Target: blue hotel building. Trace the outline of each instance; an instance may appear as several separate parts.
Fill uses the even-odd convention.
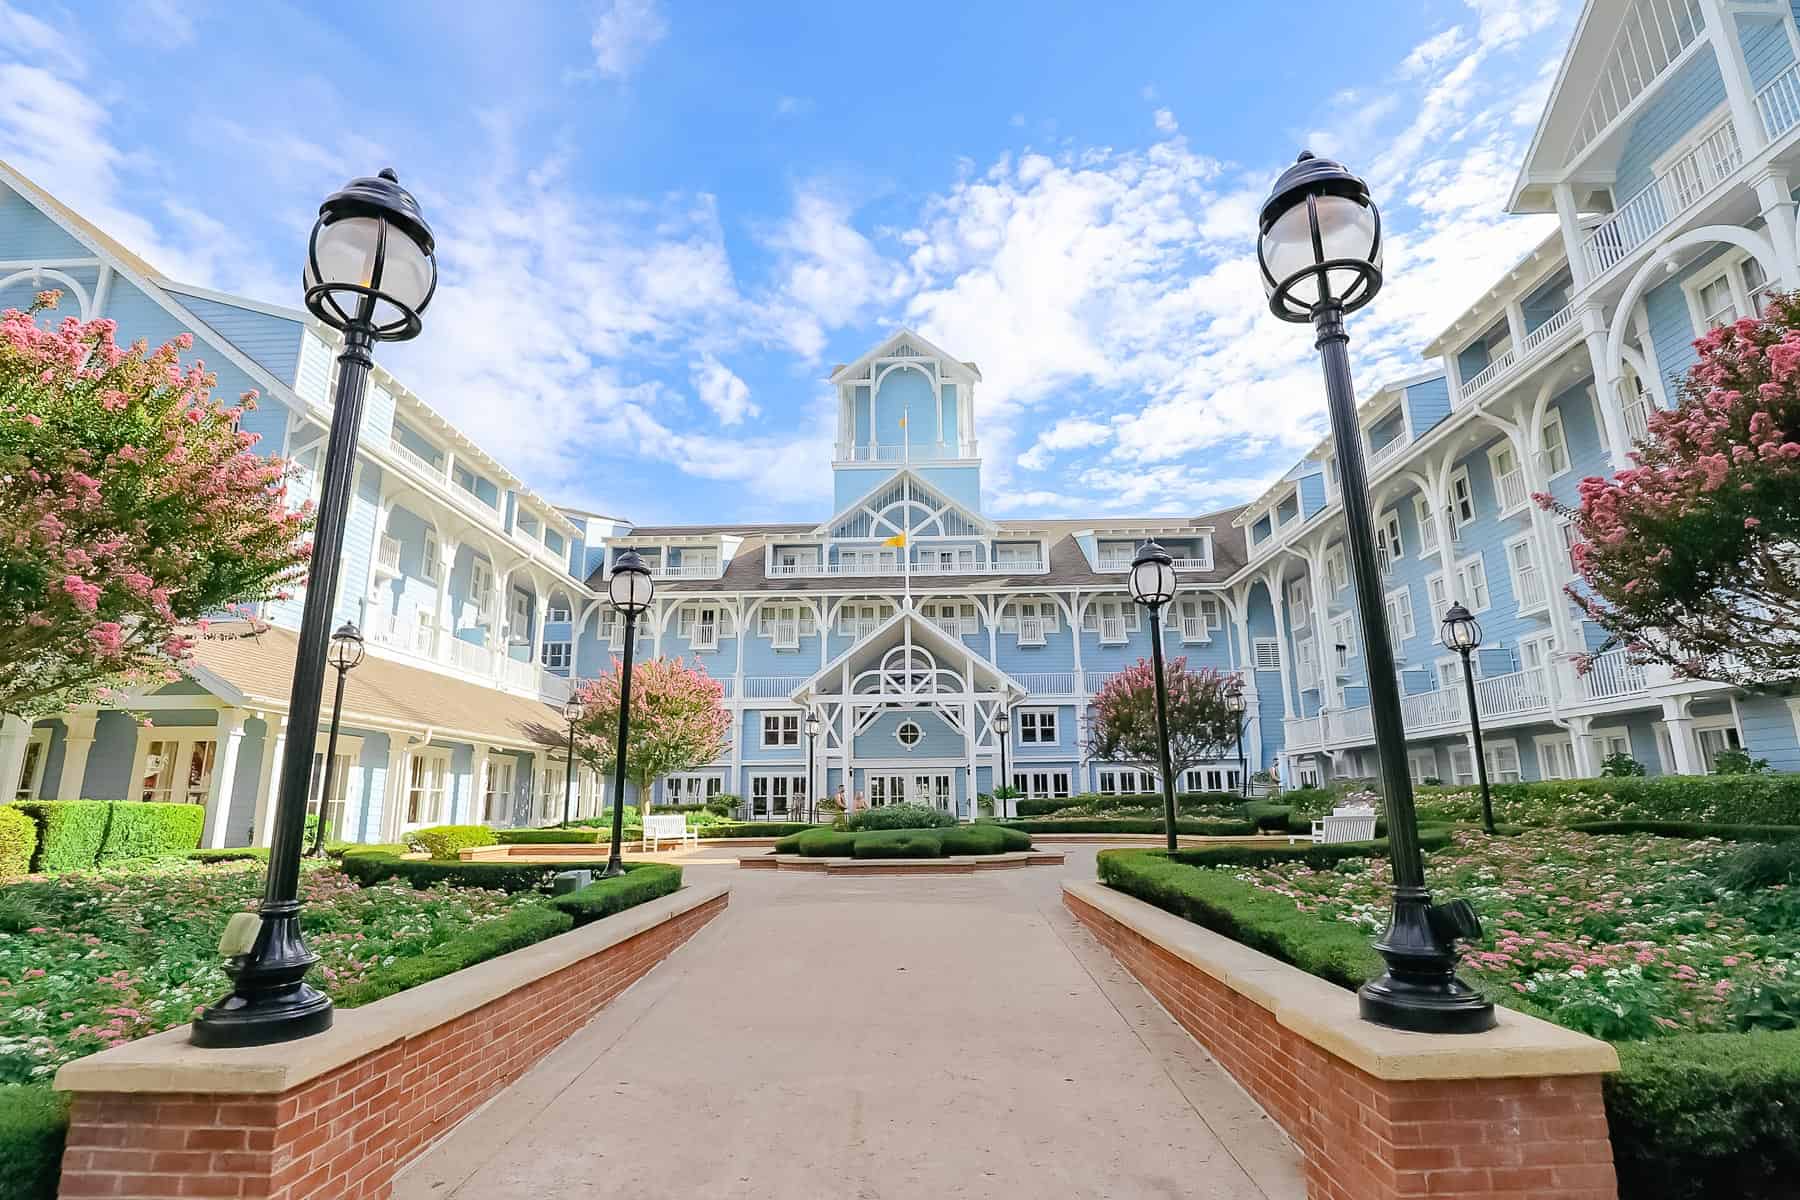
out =
[[[1144,764],[1092,761],[1084,751],[1086,703],[1111,674],[1150,654],[1147,628],[1124,588],[1133,547],[1152,536],[1176,555],[1182,590],[1165,627],[1167,653],[1246,676],[1250,693],[1245,756],[1289,785],[1367,776],[1376,768],[1331,443],[1322,443],[1250,505],[1181,519],[997,520],[982,512],[978,366],[905,329],[829,374],[838,396],[833,512],[815,523],[655,527],[556,506],[462,434],[400,380],[377,368],[367,409],[337,615],[365,629],[371,656],[352,676],[337,759],[325,763],[323,734],[285,723],[299,601],[268,605],[266,632],[213,628],[184,681],[108,707],[0,725],[0,780],[20,797],[182,800],[206,805],[208,845],[267,841],[274,767],[287,737],[314,739],[338,830],[352,839],[387,842],[424,823],[554,821],[564,811],[559,706],[573,679],[608,671],[622,636],[603,599],[610,563],[628,547],[652,563],[659,589],[635,652],[697,661],[723,683],[735,730],[719,762],[657,784],[665,802],[735,794],[748,818],[785,817],[809,790],[928,802],[969,817],[1001,771],[997,713],[1011,714],[1006,764],[1014,784],[1031,797],[1152,787]],[[1703,773],[1727,747],[1800,771],[1800,701],[1678,679],[1609,651],[1584,675],[1572,664],[1602,638],[1568,600],[1570,526],[1528,499],[1541,491],[1572,502],[1579,479],[1619,468],[1653,409],[1670,406],[1699,331],[1753,312],[1768,289],[1800,287],[1794,176],[1800,165],[1800,30],[1790,7],[1714,0],[1589,0],[1509,199],[1511,212],[1556,214],[1558,229],[1421,351],[1438,368],[1367,394],[1360,412],[1415,779],[1474,779],[1459,661],[1435,640],[1443,610],[1460,599],[1484,625],[1477,686],[1490,777],[1505,780],[1592,776],[1606,756],[1625,751],[1654,773]],[[334,335],[304,314],[172,282],[17,173],[0,164],[0,306],[23,306],[40,287],[62,287],[66,312],[116,319],[123,340],[189,333],[226,394],[255,387],[264,405],[245,419],[310,482],[329,424]],[[1237,787],[1233,758],[1195,768],[1183,788]],[[578,771],[576,811],[588,816],[606,802],[602,781]],[[808,774],[807,713],[821,717]]]

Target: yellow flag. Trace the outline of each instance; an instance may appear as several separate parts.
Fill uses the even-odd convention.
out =
[[[906,544],[906,535],[902,533],[885,540],[882,544],[885,547],[903,548]]]
[[[903,429],[907,426],[907,416],[903,413],[899,421],[899,427]]]

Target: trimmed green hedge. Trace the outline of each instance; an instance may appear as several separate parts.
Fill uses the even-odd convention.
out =
[[[495,844],[596,844],[603,840],[610,842],[610,831],[587,828],[540,828],[536,829],[506,829],[493,831]]]
[[[1298,861],[1319,870],[1348,859],[1388,856],[1389,845],[1385,837],[1369,841],[1340,843],[1253,843],[1223,844],[1179,849],[1171,855],[1166,851],[1154,851],[1181,863],[1201,867],[1234,866],[1261,867],[1275,862]],[[1429,851],[1444,848],[1451,843],[1451,830],[1448,826],[1431,825],[1420,827],[1418,839],[1422,850]],[[1120,853],[1125,851],[1103,851],[1103,855]]]
[[[576,924],[571,916],[547,905],[533,904],[515,909],[502,918],[476,925],[421,954],[399,959],[374,971],[335,1000],[342,1007],[359,1006],[442,977],[478,963],[566,932]]]
[[[896,829],[923,829],[949,827],[958,823],[956,817],[949,813],[927,805],[903,803],[891,805],[861,809],[849,815],[846,822],[848,828],[853,831]]]
[[[605,868],[606,859],[533,864],[503,860],[477,861],[409,859],[402,857],[407,847],[388,845],[349,847],[342,854],[342,869],[360,884],[367,885],[394,877],[422,890],[441,883],[456,887],[476,887],[513,892],[548,889],[555,874],[561,871]]]
[[[46,1085],[0,1085],[0,1196],[10,1200],[54,1200],[57,1193],[68,1120],[68,1100]]]
[[[265,847],[235,847],[233,848],[204,848],[188,851],[185,856],[189,860],[208,864],[244,861],[256,861],[267,862],[270,851]]]
[[[1031,837],[1027,832],[991,823],[964,825],[940,831],[941,852],[946,856],[981,855],[1020,852],[1031,849]]]
[[[753,821],[709,826],[698,829],[697,834],[700,839],[773,837],[781,838],[813,829],[831,827],[803,822],[764,822]]]
[[[1060,799],[1019,799],[1014,802],[1014,809],[1020,818],[1044,816],[1070,808],[1084,808],[1098,813],[1114,809],[1162,808],[1165,798],[1159,793],[1121,794],[1085,793]],[[1216,792],[1178,792],[1176,798],[1178,813],[1213,812],[1241,807],[1245,798],[1236,792]]]
[[[936,829],[906,829],[851,832],[820,828],[783,838],[773,848],[777,854],[798,854],[809,857],[920,857],[925,858],[1019,852],[1032,848],[1028,833],[990,822]]]
[[[80,800],[76,801],[29,801],[10,806],[32,819],[37,827],[37,844],[30,870],[38,872],[81,870],[128,860],[180,854],[199,847],[205,820],[204,806],[194,804]]]
[[[1526,807],[1536,824],[1563,823],[1572,810],[1579,811],[1584,804],[1598,808],[1604,818],[1707,822],[1724,824],[1800,826],[1800,774],[1765,774],[1761,775],[1626,777],[1496,784],[1491,790],[1497,805]],[[1433,786],[1416,789],[1420,809],[1448,819],[1467,819],[1480,805],[1474,789],[1468,786]],[[1526,814],[1501,813],[1502,819],[1526,820]]]
[[[1576,822],[1567,827],[1570,831],[1595,835],[1644,833],[1660,836],[1688,839],[1713,838],[1730,841],[1778,842],[1800,838],[1800,826],[1759,824],[1729,824],[1712,822],[1656,821],[1646,820]]]
[[[38,845],[38,825],[30,816],[11,805],[0,806],[0,879],[25,875],[29,870]]]
[[[572,918],[576,926],[584,925],[676,891],[682,886],[682,869],[678,866],[654,863],[626,864],[626,874],[609,879],[599,879],[585,887],[552,900],[552,907]]]
[[[408,835],[409,843],[416,844],[433,859],[457,859],[461,850],[496,844],[495,832],[486,825],[443,825],[419,829]]]
[[[859,859],[905,859],[942,857],[944,852],[942,836],[934,829],[901,829],[868,830],[855,835],[852,847],[852,856]]]
[[[1707,1200],[1713,1197],[1775,1198],[1792,1196],[1800,1167],[1800,1119],[1794,1107],[1800,1092],[1800,1030],[1774,1032],[1686,1034],[1617,1046],[1622,1070],[1604,1081],[1607,1112],[1621,1194],[1639,1200]]]
[[[1081,833],[1102,834],[1162,834],[1165,830],[1165,822],[1159,818],[1047,818],[1027,820],[1008,820],[1000,823],[1003,827],[1031,834]],[[1178,818],[1175,826],[1179,834],[1219,836],[1244,836],[1254,834],[1258,828],[1250,821],[1210,820]]]
[[[829,828],[816,828],[778,839],[773,848],[774,852],[780,854],[800,854],[812,857],[850,857],[855,839],[854,834]]]
[[[1256,830],[1280,833],[1288,830],[1293,823],[1299,810],[1283,802],[1271,801],[1249,801],[1241,805],[1239,810],[1245,820],[1251,822]],[[1310,821],[1305,828],[1310,832]]]

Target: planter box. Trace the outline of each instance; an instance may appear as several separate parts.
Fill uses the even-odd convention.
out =
[[[64,1065],[55,1086],[75,1097],[60,1189],[61,1197],[119,1196],[150,1200],[203,1196],[298,1200],[387,1197],[396,1171],[526,1071],[725,908],[728,887],[695,886],[337,1016],[333,1028],[321,1035],[268,1047],[220,1050],[193,1047],[186,1025]]]
[[[1400,1197],[1475,1198],[1530,1196],[1534,1200],[1617,1200],[1618,1195],[1600,1080],[1618,1068],[1617,1054],[1608,1043],[1502,1008],[1497,1029],[1476,1035],[1428,1035],[1391,1030],[1360,1020],[1355,994],[1125,894],[1094,883],[1064,883],[1064,904],[1292,1137],[1304,1155],[1308,1195],[1316,1200],[1388,1200]]]

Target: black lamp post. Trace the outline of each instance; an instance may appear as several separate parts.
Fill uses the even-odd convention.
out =
[[[316,959],[305,947],[299,928],[299,869],[332,611],[335,601],[363,407],[374,343],[415,338],[437,282],[434,238],[415,201],[389,169],[372,178],[357,178],[323,202],[310,237],[303,277],[307,309],[343,335],[313,548],[289,702],[290,736],[281,763],[275,825],[259,925],[251,950],[229,962],[233,992],[204,1011],[193,1025],[192,1041],[206,1047],[264,1045],[318,1033],[331,1026],[331,1000],[303,981]]]
[[[1246,757],[1244,747],[1244,730],[1247,708],[1247,701],[1242,691],[1241,681],[1239,687],[1228,694],[1227,704],[1235,719],[1237,748],[1240,765],[1240,794],[1248,798],[1249,788]]]
[[[614,807],[609,859],[602,878],[615,877],[624,873],[621,855],[623,819],[622,813],[627,771],[626,751],[629,731],[630,686],[634,653],[636,620],[649,608],[654,590],[651,571],[634,549],[626,549],[615,562],[608,588],[609,600],[624,622],[624,646],[619,689],[619,716],[616,749]]]
[[[1484,829],[1489,834],[1495,833],[1490,787],[1486,769],[1482,732],[1470,656],[1481,645],[1482,633],[1478,620],[1459,602],[1455,602],[1446,613],[1441,626],[1442,643],[1461,655],[1472,732],[1473,752],[1481,795]]]
[[[575,743],[576,723],[584,710],[577,695],[573,694],[565,702],[562,712],[568,727],[567,753],[565,769],[565,800],[562,826],[568,826],[572,818],[573,778],[575,759]]]
[[[1367,492],[1367,478],[1348,356],[1344,317],[1371,301],[1382,284],[1382,233],[1379,215],[1364,182],[1337,163],[1305,153],[1276,182],[1260,213],[1257,255],[1271,310],[1280,320],[1313,324],[1323,368],[1338,463],[1349,550],[1367,666],[1372,722],[1383,778],[1394,879],[1393,910],[1388,930],[1374,943],[1388,970],[1359,991],[1363,1019],[1401,1029],[1426,1032],[1480,1032],[1496,1024],[1492,1003],[1455,976],[1457,938],[1479,936],[1480,926],[1473,909],[1465,900],[1435,906],[1426,887],[1404,737],[1400,695],[1385,616]]]
[[[822,726],[822,721],[816,710],[809,710],[804,720],[804,727],[807,740],[807,768],[805,801],[806,809],[806,820],[809,824],[816,820],[815,785],[815,761],[814,756],[815,740]]]
[[[329,811],[335,774],[334,766],[347,673],[362,663],[365,656],[364,640],[354,623],[347,622],[332,635],[329,653],[330,663],[338,672],[321,783],[319,811],[309,855],[316,857],[322,855],[325,836],[326,818]]]
[[[1177,584],[1172,557],[1155,541],[1145,541],[1137,551],[1129,577],[1131,594],[1134,600],[1148,610],[1155,677],[1160,767],[1164,800],[1167,850],[1177,850],[1177,813],[1168,724],[1167,695],[1164,670],[1160,611],[1174,596]]]
[[[1002,819],[1008,815],[1005,811],[1005,798],[1000,795],[1000,788],[1011,788],[1007,764],[1007,754],[1010,735],[1010,715],[1007,709],[1003,708],[994,719],[993,726],[998,738],[1000,750],[1000,777],[995,786],[995,818]]]

